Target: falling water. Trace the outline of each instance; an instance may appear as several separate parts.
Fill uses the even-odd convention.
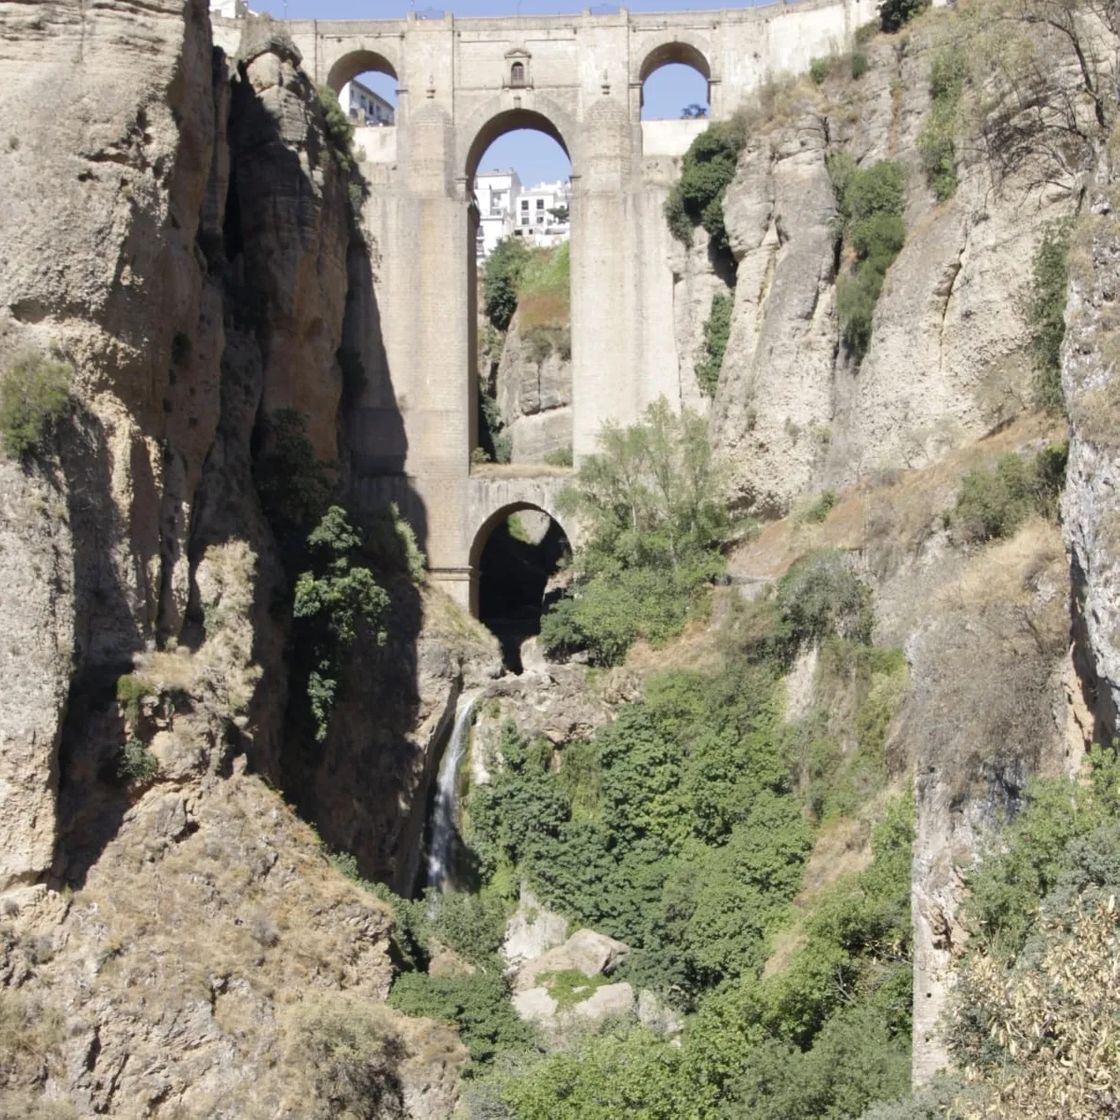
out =
[[[473,709],[479,697],[460,697],[451,737],[442,759],[437,780],[437,787],[431,820],[426,876],[426,886],[442,890],[446,889],[448,880],[450,847],[455,821],[458,788],[457,775],[469,738]]]

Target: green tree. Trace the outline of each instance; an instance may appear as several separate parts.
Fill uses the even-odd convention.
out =
[[[712,246],[719,251],[727,251],[729,245],[723,219],[722,200],[724,192],[734,177],[739,155],[746,142],[746,131],[742,121],[736,118],[729,121],[713,123],[692,142],[682,161],[681,175],[666,201],[665,214],[674,237],[690,246],[694,227],[702,224],[710,236]]]
[[[484,310],[490,321],[496,329],[504,331],[508,328],[518,303],[518,289],[522,275],[530,256],[530,251],[522,238],[509,237],[502,240],[486,260],[483,268],[482,287]]]
[[[570,595],[559,602],[542,620],[542,640],[555,653],[587,648],[596,662],[609,664],[619,660],[637,637],[661,642],[681,630],[694,592],[722,569],[718,548],[731,523],[722,496],[722,476],[715,463],[703,418],[687,410],[677,415],[663,399],[650,406],[640,423],[625,427],[608,422],[600,434],[600,451],[582,461],[575,483],[562,497],[561,508],[587,524],[588,539],[575,555],[576,578]]]
[[[382,627],[389,604],[388,595],[377,583],[370,569],[357,563],[356,557],[363,544],[362,534],[352,526],[342,507],[331,506],[306,541],[316,563],[314,568],[300,574],[295,584],[293,617],[304,622],[308,633],[313,664],[308,677],[307,689],[317,742],[326,739],[332,707],[336,700],[345,653],[357,638],[360,626],[372,631],[378,643],[383,643],[386,635]]]
[[[894,32],[900,30],[903,26],[930,6],[930,0],[883,0],[879,5],[879,17],[881,30],[885,32]]]

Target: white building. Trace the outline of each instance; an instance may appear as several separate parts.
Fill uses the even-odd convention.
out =
[[[352,121],[360,127],[392,126],[395,122],[395,109],[388,101],[356,79],[353,79],[344,86],[339,96],[340,103]]]
[[[475,194],[479,215],[479,226],[477,236],[477,256],[484,260],[504,237],[518,236],[537,246],[550,247],[567,240],[570,232],[568,209],[570,201],[570,185],[566,180],[539,184],[529,188],[523,187],[516,172],[507,168],[478,172],[475,183]]]
[[[522,192],[517,202],[515,225],[515,233],[529,240],[536,245],[546,247],[554,246],[568,239],[570,230],[569,216],[570,194],[570,185],[568,181],[559,180],[554,182],[542,183]]]
[[[476,248],[478,259],[485,259],[503,238],[510,236],[513,230],[512,213],[522,189],[517,172],[508,168],[480,172],[476,175],[475,194],[479,215],[479,223]]]
[[[246,0],[210,0],[210,14],[230,19],[241,18],[251,14]]]

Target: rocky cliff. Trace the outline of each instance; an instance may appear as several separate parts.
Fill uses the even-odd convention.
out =
[[[731,247],[738,264],[730,338],[711,413],[713,436],[728,453],[739,498],[762,511],[784,511],[798,494],[861,482],[883,469],[928,465],[949,450],[982,436],[1030,404],[1031,368],[1024,356],[1026,326],[1021,312],[1028,262],[1045,223],[1070,211],[1069,193],[1032,189],[1024,182],[995,184],[992,168],[975,145],[964,144],[959,186],[951,198],[939,204],[925,181],[917,139],[930,110],[930,66],[945,31],[936,20],[897,37],[880,37],[867,46],[868,71],[853,80],[842,59],[819,87],[807,80],[769,90],[749,116],[749,140],[723,204]],[[896,160],[906,169],[905,242],[875,306],[870,352],[858,363],[838,339],[836,300],[841,248],[829,158],[845,152],[861,164]]]
[[[379,1054],[383,1114],[425,1116],[451,1111],[464,1053],[452,1033],[378,1008],[388,988],[391,918],[384,907],[332,869],[312,832],[268,785],[292,777],[285,722],[288,579],[258,488],[279,417],[293,410],[316,459],[345,465],[337,432],[342,379],[337,359],[350,293],[347,258],[353,239],[347,176],[297,52],[267,21],[249,21],[236,57],[215,49],[203,0],[97,5],[63,1],[11,10],[0,27],[6,202],[0,221],[0,358],[54,359],[73,370],[69,410],[35,454],[0,458],[0,632],[10,688],[0,712],[2,818],[0,951],[5,1051],[0,1109],[9,1115],[152,1115],[157,1110],[219,1117],[327,1115],[322,1078],[359,1075],[331,1064],[337,1031],[359,1032],[365,1054]],[[417,706],[437,709],[455,689],[461,655],[443,654],[447,667],[413,688]],[[422,807],[430,744],[426,736],[393,777]]]

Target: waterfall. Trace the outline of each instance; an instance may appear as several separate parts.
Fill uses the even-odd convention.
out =
[[[458,782],[458,771],[468,742],[473,711],[479,695],[460,697],[451,736],[441,762],[431,820],[426,872],[426,886],[440,890],[446,889],[448,881],[450,846],[456,817]]]

